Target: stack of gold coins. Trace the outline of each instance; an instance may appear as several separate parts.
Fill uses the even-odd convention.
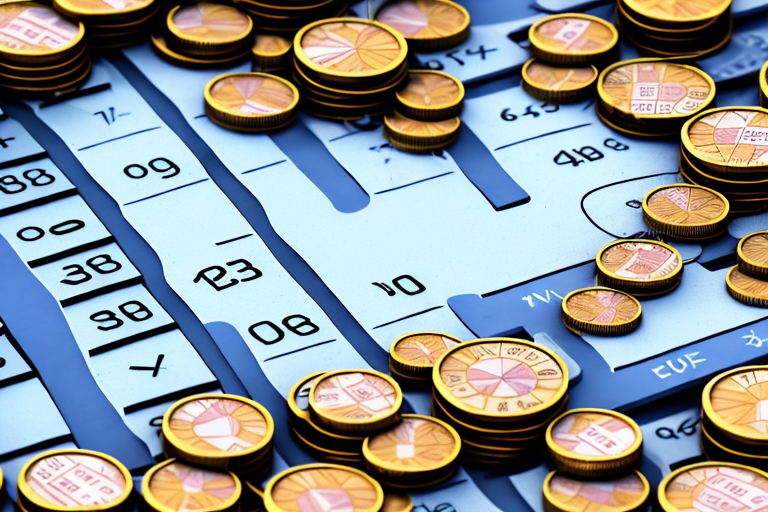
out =
[[[730,39],[732,33],[731,0],[673,0],[662,2],[643,0],[617,0],[616,22],[619,29],[625,37],[642,51],[653,54],[670,57],[685,55],[700,56],[716,52],[724,47]]]
[[[176,64],[186,66],[211,66],[228,64],[245,58],[251,54],[255,37],[253,22],[247,14],[233,6],[206,2],[175,6],[168,12],[164,25],[161,30],[152,36],[152,46],[160,56]]]
[[[618,512],[639,512],[648,510],[647,502],[650,494],[650,486],[645,477],[637,470],[624,476],[595,480],[587,478],[577,478],[558,471],[552,471],[546,478],[543,485],[543,503],[545,512],[580,512],[588,510],[610,510]]]
[[[18,480],[17,501],[22,512],[46,512],[70,510],[97,510],[103,512],[131,512],[135,509],[132,501],[133,481],[130,473],[125,466],[115,459],[103,453],[72,448],[49,451],[35,456],[21,469]]]
[[[286,78],[290,78],[293,66],[293,60],[292,41],[279,36],[264,34],[256,34],[255,43],[252,49],[252,71],[274,74]]]
[[[583,333],[607,336],[614,336],[626,334],[633,331],[640,325],[642,312],[640,302],[628,293],[604,287],[589,287],[571,292],[562,300],[562,318],[566,327],[578,335]]]
[[[318,20],[344,16],[351,1],[342,0],[234,0],[235,4],[249,13],[253,20],[258,32],[287,38],[291,38],[303,27]]]
[[[637,297],[648,297],[661,295],[672,291],[679,285],[683,272],[683,260],[678,251],[670,245],[654,240],[617,240],[607,245],[599,251],[596,259],[598,284],[625,292]]]
[[[53,6],[60,13],[80,21],[85,25],[90,48],[106,50],[115,49],[142,42],[148,39],[154,18],[159,10],[159,1],[152,0],[53,0]]]
[[[555,103],[572,103],[582,101],[592,96],[598,77],[598,70],[616,59],[618,55],[618,33],[613,25],[597,17],[576,13],[547,16],[531,26],[529,30],[530,49],[534,58],[525,63],[522,72],[522,87],[530,95],[540,100]]]
[[[647,58],[618,62],[604,69],[597,80],[598,99],[596,109],[598,116],[610,127],[631,135],[642,136],[656,136],[677,135],[685,121],[713,104],[715,96],[715,83],[708,75],[696,67],[659,59]]]
[[[219,394],[208,394],[188,397],[173,404],[164,415],[162,425],[162,442],[164,454],[195,465],[230,470],[242,478],[258,481],[265,478],[272,471],[274,423],[270,414],[264,407],[253,401],[239,396]]]
[[[265,73],[233,73],[219,76],[211,80],[207,85],[204,92],[206,114],[213,122],[227,129],[246,132],[261,132],[281,128],[291,123],[297,118],[298,112],[299,93],[295,86],[285,79]]]
[[[91,62],[85,38],[84,24],[64,17],[49,7],[31,2],[8,2],[0,5],[0,24],[3,28],[0,38],[0,89],[16,91],[23,94],[45,94],[75,89],[84,83],[90,73]]]
[[[768,419],[763,412],[765,399],[768,395],[768,366],[763,365],[737,368],[718,375],[705,386],[702,397],[702,410],[701,441],[703,450],[708,459],[734,462],[764,469],[768,468]]]
[[[763,108],[768,108],[768,59],[765,63],[761,68],[759,77],[760,95],[760,103]]]
[[[553,352],[546,348],[527,341],[509,338],[489,338],[464,342],[447,350],[433,368],[433,415],[451,425],[462,438],[461,457],[465,463],[481,465],[522,465],[539,464],[543,458],[545,446],[545,432],[550,422],[566,409],[568,397],[568,371],[564,362]]]
[[[407,43],[401,35],[389,27],[378,22],[355,18],[337,18],[318,21],[305,26],[296,34],[293,44],[295,55],[293,78],[301,93],[301,109],[312,115],[335,120],[351,120],[385,113],[393,108],[396,91],[408,74]]]
[[[728,504],[736,510],[743,510],[752,507],[756,509],[763,508],[759,505],[768,499],[768,473],[752,467],[728,462],[701,462],[677,469],[665,477],[658,486],[658,501],[661,512],[679,512],[695,510],[711,510],[713,502],[719,511]]]
[[[390,348],[389,365],[391,375],[402,385],[417,388],[432,388],[432,370],[435,363],[448,349],[462,342],[457,338],[442,333],[418,332],[405,335],[395,340]]]
[[[682,140],[679,167],[680,173],[686,181],[715,190],[728,199],[731,214],[744,215],[768,210],[768,154],[763,150],[768,141],[768,110],[758,107],[723,107],[702,112],[688,120],[682,128],[681,135]]]
[[[264,504],[267,512],[278,512],[320,510],[341,510],[359,512],[380,512],[384,503],[384,493],[380,484],[361,470],[334,464],[317,463],[292,467],[272,477],[264,489]]]
[[[206,512],[240,512],[241,497],[243,493],[241,482],[234,473],[220,469],[196,466],[174,459],[169,459],[152,467],[142,478],[142,496],[151,511],[158,512],[180,512],[186,510],[198,510]]]
[[[720,236],[726,232],[728,224],[729,202],[723,195],[713,190],[696,185],[682,183],[660,186],[650,191],[645,197],[642,204],[644,221],[652,229],[669,238],[690,241],[701,241]]]
[[[375,14],[375,19],[395,29],[405,37],[411,50],[417,52],[434,52],[447,50],[460,44],[466,40],[469,35],[470,17],[466,9],[460,5],[450,0],[395,0],[383,4]]]
[[[458,468],[458,457],[462,446],[461,439],[455,429],[448,424],[436,418],[414,414],[404,414],[400,422],[390,428],[366,438],[363,445],[363,453],[366,471],[387,487],[405,491],[410,491],[442,483],[451,477]]]

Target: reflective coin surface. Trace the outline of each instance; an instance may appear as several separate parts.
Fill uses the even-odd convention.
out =
[[[388,469],[411,471],[439,469],[451,463],[458,455],[460,445],[457,441],[455,432],[452,432],[441,423],[426,416],[411,415],[403,417],[401,422],[385,431],[368,438],[364,454],[367,460],[375,466],[382,466]]]
[[[322,411],[324,415],[342,420],[357,421],[362,421],[380,418],[392,413],[397,402],[398,392],[389,381],[376,375],[366,373],[346,372],[325,377],[321,375],[314,390],[314,401],[316,408]]]
[[[184,7],[175,12],[170,20],[174,27],[184,36],[194,39],[209,42],[222,42],[235,41],[245,36],[248,32],[251,26],[247,15],[236,8],[225,5],[202,2]]]
[[[416,106],[438,108],[454,105],[463,98],[463,90],[454,78],[441,73],[433,72],[410,73],[406,86],[397,92],[398,98],[405,103]]]
[[[667,277],[683,265],[675,252],[661,245],[648,242],[637,242],[633,241],[614,244],[602,251],[599,257],[599,261],[606,270],[615,276],[625,279],[637,281],[650,281]]]
[[[460,341],[454,338],[431,333],[418,333],[406,336],[397,341],[393,349],[395,354],[399,360],[411,366],[428,367],[432,367],[438,358],[444,354],[446,350],[460,343]]]
[[[376,20],[397,30],[408,39],[430,39],[447,37],[455,34],[465,28],[469,20],[465,12],[451,3],[431,0],[407,0],[388,4],[376,14]]]
[[[149,484],[149,490],[152,498],[164,507],[180,512],[205,511],[221,510],[234,504],[239,497],[239,487],[233,476],[229,472],[197,467],[178,462],[172,462],[152,474]]]
[[[728,273],[727,283],[730,289],[735,292],[744,297],[763,301],[768,300],[768,281],[760,280],[749,276],[739,271],[737,265]]]
[[[80,31],[79,27],[63,18],[54,10],[41,5],[26,3],[11,3],[0,6],[0,52],[22,52],[33,55],[40,55],[53,54],[72,45],[79,38]]]
[[[749,235],[745,237],[741,245],[742,257],[751,264],[760,267],[768,267],[768,232],[761,232]]]
[[[709,397],[712,409],[727,425],[728,432],[754,439],[768,440],[768,370],[758,369],[750,369],[726,376],[715,383],[710,392]]]
[[[419,121],[408,118],[396,112],[386,117],[387,123],[394,129],[405,134],[413,136],[418,136],[426,138],[437,137],[449,134],[457,130],[460,124],[459,118],[457,117],[441,121]]]
[[[301,39],[301,50],[306,57],[323,68],[347,74],[364,73],[383,69],[403,56],[403,49],[399,41],[392,33],[377,25],[354,22],[326,22],[318,25],[308,30]]]
[[[225,77],[217,82],[210,88],[210,96],[214,100],[213,104],[216,108],[238,115],[255,115],[272,114],[284,112],[296,103],[296,97],[292,89],[281,80],[274,78],[244,74]]]
[[[593,289],[579,292],[568,297],[565,304],[567,313],[577,320],[607,325],[618,325],[625,324],[634,320],[640,312],[640,305],[628,295],[614,290]]]
[[[292,46],[292,42],[284,38],[278,36],[263,34],[258,34],[256,37],[253,52],[258,55],[269,56],[279,56],[284,54],[289,51]]]
[[[702,510],[711,510],[711,503],[720,504],[718,511],[725,507],[734,512],[750,512],[764,509],[768,498],[768,480],[761,474],[746,467],[734,467],[727,465],[710,465],[700,464],[683,471],[672,478],[660,492],[660,497],[667,501],[670,508],[664,507],[668,512]]]
[[[731,4],[731,0],[623,0],[629,9],[650,18],[672,22],[677,21],[690,21],[710,18],[718,15],[725,11]]]
[[[571,17],[557,17],[551,20],[547,20],[536,27],[534,34],[538,44],[542,45],[548,51],[560,53],[597,53],[609,49],[615,42],[615,34],[609,27],[607,23],[575,16]]]
[[[92,14],[116,14],[129,11],[137,11],[152,4],[154,0],[56,0],[56,3],[60,5],[68,11]]]
[[[681,185],[660,188],[650,194],[647,199],[648,212],[658,220],[668,224],[683,225],[690,225],[695,224],[700,225],[709,224],[722,220],[723,216],[727,214],[727,206],[723,198],[709,190],[704,188]]]
[[[563,91],[578,90],[588,86],[594,81],[597,75],[597,70],[593,67],[561,67],[553,66],[537,61],[535,61],[527,67],[527,77],[529,82],[538,88],[554,91]]]
[[[595,411],[572,412],[558,420],[552,428],[551,435],[553,442],[565,451],[575,454],[599,457],[615,457],[626,453],[635,448],[638,437],[634,427],[621,417]]]
[[[761,111],[745,110],[734,107],[708,114],[691,121],[687,134],[689,141],[684,140],[685,145],[694,157],[709,163],[743,168],[768,166],[768,114]]]
[[[279,479],[272,488],[269,496],[280,512],[377,512],[383,501],[383,492],[373,484],[371,479],[356,471],[339,467],[317,467],[297,470]]]
[[[567,512],[615,512],[619,510],[632,510],[641,506],[647,498],[649,493],[648,485],[636,472],[620,478],[602,481],[576,480],[558,472],[545,484],[545,496],[560,510]]]

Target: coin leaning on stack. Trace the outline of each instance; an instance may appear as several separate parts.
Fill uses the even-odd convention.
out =
[[[736,300],[746,305],[768,308],[768,232],[762,231],[749,234],[742,238],[737,245],[738,264],[730,269],[726,277],[727,292]]]
[[[85,29],[83,24],[64,17],[49,7],[31,2],[10,2],[0,5],[0,23],[4,28],[0,37],[0,88],[7,91],[14,91],[26,94],[47,94],[63,91],[74,90],[85,82],[90,72],[91,62],[85,37]]]
[[[56,10],[64,15],[82,22],[85,26],[90,49],[105,50],[120,48],[145,41],[149,38],[155,15],[160,11],[160,4],[155,0],[120,0],[116,1],[92,0],[54,0],[53,5]]]

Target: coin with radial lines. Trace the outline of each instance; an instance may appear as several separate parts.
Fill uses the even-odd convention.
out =
[[[579,332],[602,335],[618,335],[630,332],[639,326],[642,311],[640,303],[629,294],[616,290],[600,287],[593,287],[574,291],[564,297],[562,305],[564,322],[569,329]]]
[[[464,94],[463,84],[455,78],[445,73],[434,71],[415,70],[409,72],[405,86],[397,91],[398,109],[402,114],[413,119],[425,121],[433,121],[456,117],[461,111]]]
[[[385,4],[376,14],[376,20],[395,29],[404,36],[414,51],[436,51],[453,47],[464,41],[469,35],[470,18],[468,12],[461,6],[449,0],[406,0]]]
[[[768,231],[763,231],[750,234],[741,239],[737,248],[737,253],[739,261],[739,268],[741,272],[759,279],[768,279]]]
[[[258,131],[281,127],[295,119],[299,97],[298,90],[288,81],[276,76],[262,73],[236,73],[220,76],[210,81],[204,92],[207,114],[216,122],[224,127],[249,131]]]
[[[768,474],[753,468],[737,464],[722,462],[704,462],[683,467],[674,471],[662,480],[658,488],[658,498],[664,512],[679,512],[699,510],[710,510],[712,502],[720,504],[718,511],[727,504],[728,510],[735,512],[754,512],[764,509],[768,498]]]
[[[182,37],[214,43],[221,43],[235,41],[244,37],[250,30],[251,24],[247,15],[236,8],[220,4],[202,2],[177,9],[169,15],[169,26],[173,32]]]
[[[724,232],[728,223],[729,204],[727,199],[718,192],[701,186],[687,184],[663,185],[653,190],[646,195],[643,202],[643,217],[646,223],[653,229],[665,235],[675,238],[695,240],[710,238]]]
[[[394,341],[390,350],[390,356],[393,367],[400,373],[420,378],[430,378],[433,365],[447,350],[462,342],[457,338],[439,333],[428,333],[410,333]]]
[[[738,266],[734,266],[728,273],[726,280],[727,289],[730,295],[737,300],[747,305],[759,307],[768,307],[768,281],[757,279],[743,273],[739,270]]]
[[[212,512],[227,510],[238,502],[241,494],[241,485],[239,479],[231,472],[208,468],[193,466],[171,459],[152,468],[146,473],[142,482],[143,497],[153,509],[159,512],[193,512],[197,511]]]
[[[558,65],[584,65],[603,58],[614,50],[618,41],[618,33],[613,25],[599,18],[584,14],[572,13],[549,16],[533,24],[528,32],[533,56],[542,61]]]
[[[764,411],[768,402],[768,366],[758,366],[735,369],[720,375],[708,383],[703,392],[703,409],[708,418],[728,437],[755,444],[768,442],[768,414]]]
[[[552,512],[631,512],[641,510],[645,504],[650,493],[650,486],[642,474],[636,471],[622,477],[603,480],[578,479],[558,471],[550,473],[544,483],[545,510]]]
[[[531,95],[543,101],[550,101],[558,103],[577,102],[587,98],[593,93],[595,82],[598,76],[597,70],[594,66],[574,67],[552,66],[542,62],[532,59],[525,64],[522,71],[522,87]]]
[[[612,287],[633,294],[652,294],[663,293],[672,289],[678,285],[683,271],[683,261],[678,251],[665,243],[649,240],[619,240],[609,244],[598,252],[596,260],[598,271],[598,280],[601,285]]]

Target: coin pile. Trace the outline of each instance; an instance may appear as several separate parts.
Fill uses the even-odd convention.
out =
[[[715,52],[725,47],[732,35],[731,0],[694,0],[667,2],[650,2],[642,0],[617,0],[616,20],[618,28],[627,39],[642,51],[668,57],[687,55],[701,56]]]
[[[607,336],[613,336],[626,334],[636,329],[641,321],[642,309],[639,301],[630,294],[614,289],[603,287],[589,287],[571,292],[562,300],[562,315],[563,321],[567,328],[578,335],[584,333]]]
[[[768,366],[763,365],[737,368],[723,373],[715,377],[705,386],[702,397],[701,443],[704,454],[711,460],[720,460],[744,464],[763,469],[768,468],[768,418],[764,417],[762,410],[764,398],[768,395]]]
[[[295,54],[293,80],[301,92],[301,109],[312,115],[335,120],[351,120],[384,113],[392,109],[397,89],[408,74],[407,44],[401,35],[387,26],[374,21],[355,18],[338,18],[318,21],[302,28],[295,36],[293,45]]]
[[[701,241],[718,237],[726,232],[728,224],[729,202],[723,195],[713,190],[696,185],[682,183],[660,186],[650,191],[645,197],[642,204],[644,221],[652,229],[669,238],[688,241]]]
[[[152,46],[159,55],[175,64],[186,66],[214,66],[228,64],[242,59],[251,54],[255,39],[253,22],[247,14],[233,6],[206,2],[200,2],[191,4],[179,5],[169,11],[162,29],[152,36]]]
[[[0,26],[3,27],[0,33],[0,88],[29,94],[34,93],[42,94],[75,89],[85,82],[90,72],[91,62],[85,38],[85,29],[82,23],[65,18],[49,7],[31,2],[9,2],[0,5]]]
[[[211,80],[207,85],[204,92],[205,108],[208,118],[217,124],[227,129],[245,132],[259,132],[281,128],[291,123],[297,118],[298,112],[299,93],[295,86],[285,79],[265,73],[234,73],[219,76]]]
[[[53,0],[53,7],[61,14],[80,21],[85,25],[88,40],[90,48],[105,50],[120,48],[148,40],[155,15],[159,12],[160,4],[157,0]]]
[[[564,362],[553,352],[546,348],[527,341],[509,338],[489,338],[463,342],[447,350],[433,368],[433,391],[432,414],[454,428],[460,434],[462,442],[461,457],[465,463],[480,465],[500,465],[520,467],[540,464],[544,454],[546,429],[550,422],[567,408],[568,396],[568,371]]]
[[[747,305],[761,307],[768,307],[768,232],[762,231],[750,234],[742,238],[737,247],[738,264],[731,269],[726,278],[727,289],[730,295],[738,301]]]
[[[389,367],[392,377],[404,387],[414,388],[431,389],[432,385],[432,373],[434,364],[447,350],[463,341],[443,333],[422,332],[418,332],[405,335],[395,340],[392,345],[389,352]]]
[[[434,52],[447,50],[463,43],[469,35],[470,17],[466,9],[460,5],[450,0],[396,0],[392,2],[385,2],[375,15],[376,20],[393,28],[404,36],[411,50],[417,52]]]
[[[696,67],[651,58],[618,62],[604,69],[597,80],[598,100],[596,104],[596,112],[603,122],[614,129],[634,136],[656,136],[677,135],[686,120],[711,106],[715,97],[715,83],[708,75]]]
[[[679,164],[680,173],[686,181],[715,190],[727,198],[731,213],[740,215],[756,213],[768,210],[768,154],[764,150],[768,140],[768,110],[758,107],[726,107],[704,111],[688,120],[682,128],[681,134],[682,140]]]
[[[576,13],[547,16],[531,26],[529,30],[530,49],[534,58],[525,63],[522,72],[522,87],[530,95],[543,101],[558,103],[571,103],[583,101],[593,95],[598,77],[598,70],[616,59],[618,55],[618,33],[613,25],[597,17]]]
[[[252,49],[252,71],[257,72],[268,73],[286,78],[290,78],[291,73],[293,66],[293,60],[292,41],[279,36],[263,34],[256,34],[255,43]]]
[[[630,239],[613,241],[599,251],[596,259],[598,285],[605,286],[639,297],[652,297],[667,293],[675,289],[680,283],[683,272],[683,260],[680,254],[674,247],[655,240],[637,240]]]
[[[318,20],[343,16],[350,4],[349,0],[294,0],[290,1],[280,0],[234,0],[235,4],[240,8],[248,12],[253,20],[258,32],[268,34],[291,38],[303,27]]]

